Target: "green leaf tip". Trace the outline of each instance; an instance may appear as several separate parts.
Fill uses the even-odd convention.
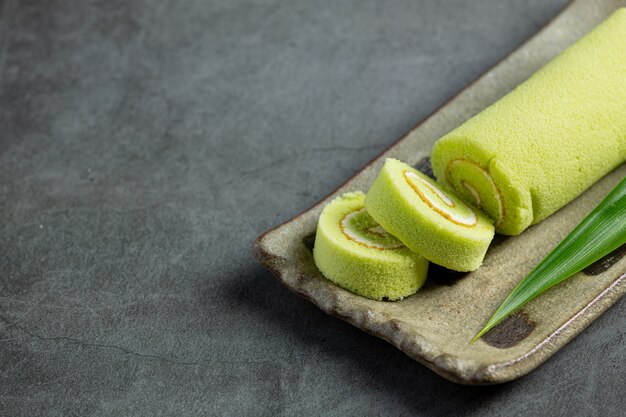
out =
[[[496,310],[484,326],[469,343],[472,344],[504,319],[528,302],[553,286],[575,274],[613,251],[626,243],[626,178],[623,178],[620,182],[591,213],[562,240],[514,289]]]

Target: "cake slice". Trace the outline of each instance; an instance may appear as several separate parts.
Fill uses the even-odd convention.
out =
[[[456,271],[474,271],[481,265],[488,247],[494,236],[494,228],[490,219],[479,210],[464,203],[444,186],[438,185],[431,179],[403,162],[388,158],[367,194],[365,206],[369,214],[386,230],[397,238],[410,249],[435,263]]]
[[[427,276],[428,262],[424,257],[411,251],[401,242],[382,228],[364,209],[365,194],[358,192],[352,192],[337,198],[327,205],[322,212],[318,223],[313,252],[315,263],[324,276],[338,285],[356,294],[375,300],[395,300],[404,298],[416,292],[423,284]]]

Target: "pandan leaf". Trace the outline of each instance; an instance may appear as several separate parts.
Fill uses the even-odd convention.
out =
[[[570,277],[611,252],[626,243],[626,178],[624,178],[594,210],[544,259],[535,267],[525,279],[521,281],[498,308],[482,329],[473,339],[472,343],[482,336],[505,318],[528,302],[553,286]]]

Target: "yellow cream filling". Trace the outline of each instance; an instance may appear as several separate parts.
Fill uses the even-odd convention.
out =
[[[485,203],[489,197],[492,197],[497,206],[496,210],[488,210],[488,214],[490,214],[496,226],[504,220],[505,216],[505,209],[501,194],[490,173],[482,166],[472,161],[462,158],[458,158],[450,161],[447,165],[445,173],[446,181],[449,186],[455,188],[464,187],[474,199],[478,208],[485,209]],[[465,177],[457,183],[452,178],[453,172],[462,172],[461,167],[465,166],[479,172],[491,190],[486,190],[482,187],[477,186],[474,178]],[[481,195],[481,192],[489,194],[487,195]]]
[[[386,250],[391,250],[403,248],[405,246],[398,241],[380,226],[375,226],[363,229],[361,229],[354,227],[359,223],[351,221],[366,209],[362,208],[349,213],[342,218],[340,222],[340,228],[343,234],[350,240],[358,244],[371,249]],[[382,241],[377,241],[375,237],[384,238]],[[370,234],[370,239],[366,234]]]
[[[466,214],[460,212],[455,207],[455,203],[448,195],[434,184],[424,179],[413,172],[405,170],[404,175],[406,181],[416,193],[428,206],[448,220],[460,225],[471,227],[477,224],[478,220],[475,212],[469,206]],[[431,192],[426,192],[425,188]]]

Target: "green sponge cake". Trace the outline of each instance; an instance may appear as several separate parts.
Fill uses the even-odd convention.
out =
[[[490,220],[478,210],[467,205],[445,188],[436,184],[428,177],[407,165],[395,159],[387,159],[382,169],[370,189],[365,200],[365,206],[368,212],[378,223],[401,241],[409,248],[435,263],[456,271],[472,271],[480,266],[494,234],[494,228]]]
[[[499,233],[515,235],[550,215],[626,160],[626,9],[622,8],[561,54],[510,93],[436,142],[432,152],[432,165],[437,178],[453,188],[459,197],[474,203],[485,211],[494,221]]]
[[[325,207],[319,219],[313,253],[316,264],[325,277],[342,287],[354,293],[375,300],[387,299],[392,300],[401,299],[415,293],[423,284],[427,276],[428,262],[424,257],[412,252],[399,241],[380,227],[364,209],[365,194],[359,192],[345,194],[335,199]]]

